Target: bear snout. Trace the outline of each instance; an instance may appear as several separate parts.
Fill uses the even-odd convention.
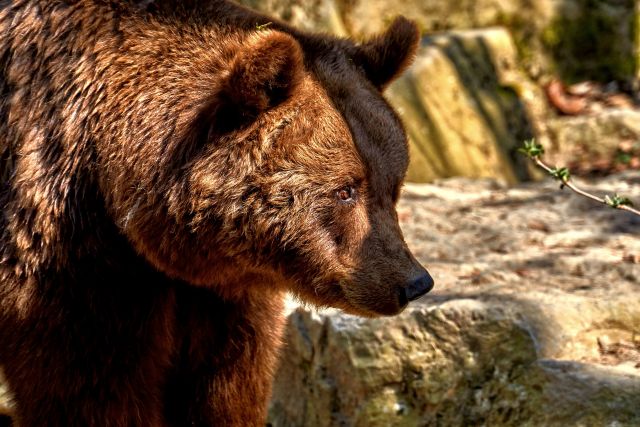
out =
[[[424,271],[419,277],[410,281],[398,291],[401,306],[405,306],[410,302],[418,299],[430,291],[434,285],[434,281],[428,272]]]

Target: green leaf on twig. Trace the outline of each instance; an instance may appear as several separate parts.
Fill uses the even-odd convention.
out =
[[[537,143],[535,139],[524,141],[524,146],[518,149],[519,152],[525,155],[530,158],[535,158],[541,156],[544,152],[544,147]]]
[[[598,202],[606,204],[612,208],[625,210],[634,214],[640,216],[640,210],[633,209],[633,203],[628,198],[615,194],[613,197],[608,195],[603,198],[596,196],[577,187],[571,180],[571,175],[569,169],[565,167],[560,168],[556,167],[552,168],[545,163],[540,157],[544,153],[544,149],[541,145],[536,143],[535,138],[524,142],[523,146],[518,151],[522,153],[532,160],[535,164],[546,171],[557,180],[561,182],[560,188],[569,187],[573,192]]]
[[[549,172],[551,176],[552,176],[558,180],[562,181],[563,183],[567,183],[570,179],[571,177],[570,172],[567,167],[563,167],[561,168],[554,168]]]
[[[621,206],[633,206],[633,204],[630,199],[620,196],[616,193],[613,197],[609,196],[610,195],[605,196],[605,201],[607,205],[613,208],[618,208]]]

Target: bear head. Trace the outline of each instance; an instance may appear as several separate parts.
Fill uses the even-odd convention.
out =
[[[408,143],[401,121],[380,93],[412,60],[420,38],[414,23],[399,17],[384,34],[360,44],[319,36],[289,33],[268,28],[236,36],[236,41],[215,50],[215,66],[196,60],[199,76],[213,75],[186,86],[175,76],[169,85],[164,74],[155,81],[154,93],[160,98],[177,86],[183,94],[171,105],[182,112],[177,120],[136,132],[142,135],[164,133],[162,138],[148,138],[114,161],[113,148],[102,181],[118,224],[140,253],[166,274],[193,284],[214,287],[228,298],[239,298],[249,289],[276,285],[315,305],[337,307],[352,313],[369,316],[394,314],[432,288],[433,280],[412,255],[404,241],[395,208],[408,164]],[[195,67],[186,63],[176,65],[172,72],[179,76],[178,69]],[[168,116],[147,108],[146,117]],[[193,74],[183,78],[194,81]]]

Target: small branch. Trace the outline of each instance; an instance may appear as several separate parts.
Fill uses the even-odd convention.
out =
[[[633,208],[633,204],[628,198],[617,195],[611,196],[607,196],[601,198],[585,191],[576,186],[571,180],[570,171],[566,168],[553,168],[544,163],[539,157],[544,153],[544,148],[533,140],[525,142],[523,148],[518,150],[535,162],[536,165],[543,169],[557,180],[561,181],[561,188],[567,187],[577,194],[613,208],[627,211],[640,216],[640,211]]]

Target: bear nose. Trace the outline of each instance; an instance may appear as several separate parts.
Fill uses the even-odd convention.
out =
[[[419,298],[428,292],[432,289],[434,285],[434,281],[432,277],[425,271],[423,275],[416,279],[408,283],[404,289],[405,294],[408,301],[413,301]]]

